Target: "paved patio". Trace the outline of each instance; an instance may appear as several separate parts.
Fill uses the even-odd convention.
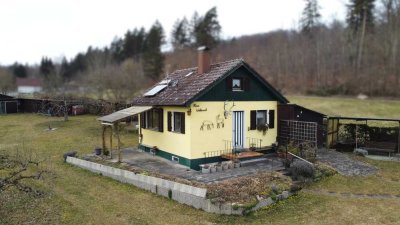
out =
[[[151,155],[150,153],[143,152],[134,148],[122,150],[122,162],[126,163],[126,164],[146,170],[152,171],[163,174],[174,176],[185,179],[206,183],[212,183],[238,177],[256,174],[259,172],[274,171],[283,170],[282,164],[278,158],[272,155],[259,159],[246,161],[242,163],[242,167],[208,174],[204,174],[200,171],[192,170],[184,166],[160,157]]]

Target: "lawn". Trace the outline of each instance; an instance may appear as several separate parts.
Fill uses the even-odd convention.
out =
[[[82,154],[93,151],[94,147],[101,145],[101,127],[95,116],[85,116],[71,117],[69,122],[65,122],[60,118],[50,118],[33,114],[18,114],[14,115],[0,116],[0,150],[14,151],[17,143],[20,150],[31,151],[39,157],[48,159],[46,166],[54,171],[55,177],[38,184],[48,194],[39,198],[13,191],[0,194],[0,224],[176,224],[365,224],[398,224],[400,214],[395,213],[400,207],[400,200],[360,199],[350,199],[339,197],[329,197],[315,194],[301,193],[289,200],[244,217],[214,215],[206,213],[139,189],[74,167],[62,162],[62,153],[71,150],[75,150]],[[400,163],[369,161],[380,169],[378,174],[365,178],[355,178],[336,175],[311,186],[310,188],[343,192],[353,191],[371,193],[400,194]],[[366,116],[400,117],[400,103],[393,101],[368,100],[364,101],[358,100],[330,98],[312,98],[290,97],[290,101],[330,114],[352,115],[353,111],[362,116],[358,110],[368,109]],[[123,132],[121,139],[124,146],[131,146],[136,144],[137,139],[135,134]],[[58,129],[50,132],[45,131],[49,123]],[[371,106],[363,108],[364,103]]]

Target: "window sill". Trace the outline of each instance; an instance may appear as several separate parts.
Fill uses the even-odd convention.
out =
[[[157,129],[159,128],[143,128],[143,129],[151,131],[158,132],[163,133]]]
[[[233,89],[231,90],[234,92],[244,92],[244,90],[240,89],[235,89],[237,90]]]
[[[185,134],[183,133],[182,133],[179,131],[180,132],[176,131],[170,131],[171,133],[180,134]]]

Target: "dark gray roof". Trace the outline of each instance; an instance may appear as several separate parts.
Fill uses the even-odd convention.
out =
[[[16,99],[14,97],[2,94],[0,94],[0,100],[7,100]]]
[[[173,71],[175,72],[169,74],[167,79],[171,80],[169,86],[154,96],[150,97],[141,96],[134,98],[132,103],[135,105],[154,106],[161,105],[185,105],[189,103],[210,86],[215,83],[221,80],[241,66],[245,66],[254,74],[276,95],[280,102],[287,103],[288,101],[277,91],[252,69],[241,59],[236,59],[214,64],[210,65],[210,69],[207,73],[201,74],[197,74],[197,67]],[[154,86],[153,87],[148,90],[151,90]]]

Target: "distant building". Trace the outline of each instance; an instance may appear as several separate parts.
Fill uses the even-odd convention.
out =
[[[2,114],[17,113],[19,110],[19,101],[13,97],[1,94],[0,95],[0,114]]]
[[[37,78],[17,78],[16,80],[17,92],[20,93],[25,94],[29,94],[37,92],[41,92],[43,89],[43,85],[42,80],[41,80]]]

